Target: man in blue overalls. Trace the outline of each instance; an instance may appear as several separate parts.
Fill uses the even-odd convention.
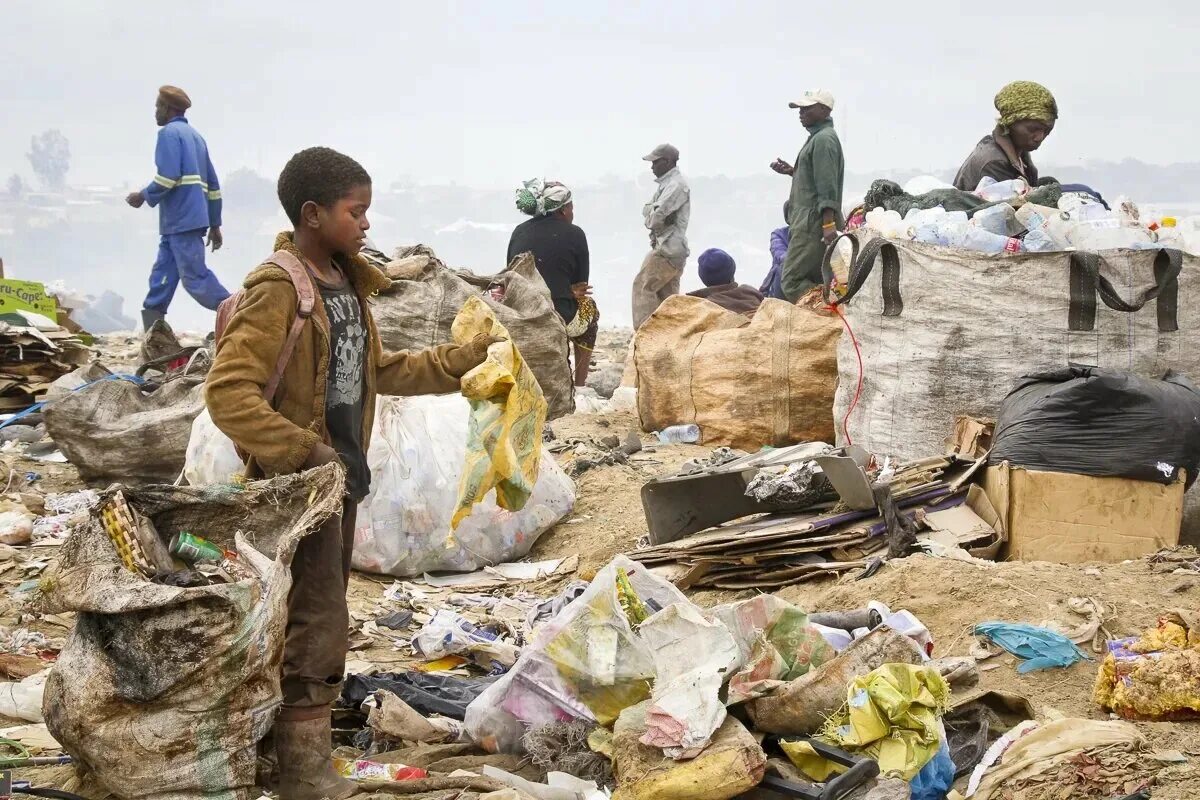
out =
[[[181,279],[186,291],[205,308],[213,311],[230,294],[205,264],[205,246],[210,244],[214,252],[224,243],[220,228],[222,203],[219,182],[204,140],[190,125],[184,115],[192,102],[183,90],[173,86],[162,86],[159,91],[155,109],[156,122],[160,126],[155,152],[156,174],[146,188],[128,195],[126,203],[137,209],[147,202],[151,207],[160,206],[160,247],[150,278],[150,290],[143,304],[142,317],[146,330],[156,321],[164,318]]]

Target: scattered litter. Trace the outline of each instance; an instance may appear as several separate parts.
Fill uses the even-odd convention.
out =
[[[845,690],[845,704],[841,710],[827,720],[816,738],[855,754],[865,755],[878,762],[881,774],[898,775],[911,782],[945,745],[945,736],[938,720],[949,704],[950,688],[935,669],[907,664],[887,664],[851,681]],[[814,780],[824,781],[845,768],[830,762],[808,746],[807,753],[795,743],[781,740],[781,746],[797,768]],[[952,781],[954,768],[951,762],[949,772]]]
[[[412,645],[416,653],[427,660],[435,660],[450,655],[467,654],[490,674],[499,675],[511,668],[520,654],[520,647],[502,639],[495,633],[479,628],[458,614],[447,609],[440,609],[413,638]]]
[[[0,683],[0,715],[7,717],[38,723],[43,722],[42,702],[45,686],[44,686],[49,670],[45,669],[18,682]]]
[[[1094,692],[1095,703],[1127,719],[1193,719],[1200,716],[1200,620],[1194,612],[1176,610],[1160,617],[1156,626],[1139,636],[1109,641],[1108,652],[1100,666]]]
[[[32,540],[34,527],[34,517],[22,507],[18,507],[7,501],[0,501],[3,506],[7,506],[9,510],[0,510],[0,544],[13,545],[27,544]]]
[[[444,675],[433,675],[414,671],[401,673],[379,673],[371,675],[353,674],[347,675],[343,687],[340,702],[343,707],[358,709],[368,699],[382,689],[392,693],[422,715],[438,715],[458,720],[463,719],[469,704],[494,682],[495,678],[467,678]]]
[[[557,771],[595,782],[599,786],[610,786],[613,781],[611,759],[592,749],[591,740],[593,733],[606,732],[610,738],[612,733],[586,720],[574,720],[569,722],[552,723],[530,729],[523,738],[522,745],[532,764],[547,773]]]
[[[1057,632],[1022,623],[989,622],[975,625],[974,634],[986,637],[1007,651],[1023,659],[1017,671],[1022,674],[1032,671],[1058,667],[1068,667],[1082,659],[1089,659],[1070,639]]]
[[[672,761],[659,750],[640,743],[646,729],[647,703],[626,708],[615,723],[613,742],[613,771],[618,787],[614,795],[617,800],[728,800],[752,789],[763,780],[767,758],[754,736],[734,717],[728,715],[707,746],[694,760]]]
[[[375,780],[390,781],[406,781],[428,777],[429,773],[423,769],[402,764],[386,763],[381,763],[367,759],[349,759],[333,758],[334,769],[343,777],[358,782]]]
[[[1081,751],[1124,745],[1140,746],[1145,742],[1137,729],[1130,723],[1070,718],[1043,723],[1029,722],[1018,726],[995,743],[972,774],[965,795],[973,800],[999,800],[1001,791],[1022,780],[1044,774]],[[1053,795],[1056,797],[1076,797],[1074,793]]]
[[[436,588],[482,588],[502,585],[512,582],[522,582],[536,580],[558,574],[573,572],[578,568],[578,555],[573,555],[568,557],[534,562],[511,562],[486,567],[476,572],[440,575],[424,574],[421,582]]]
[[[886,664],[920,664],[926,659],[921,648],[908,637],[881,626],[863,638],[854,642],[849,648],[818,670],[814,670],[779,688],[774,694],[751,701],[747,708],[756,729],[764,733],[810,735],[819,731],[825,723],[846,701],[846,687],[855,679],[868,674]]]
[[[746,495],[760,502],[770,501],[783,504],[797,504],[810,505],[820,501],[832,489],[816,461],[808,461],[786,465],[782,472],[771,470],[761,470],[746,487]]]
[[[470,741],[461,720],[437,716],[424,717],[392,692],[381,689],[376,695],[377,707],[370,709],[367,723],[375,733],[377,738],[432,743]]]
[[[34,723],[0,729],[0,738],[14,741],[25,747],[31,755],[47,752],[58,752],[63,749],[59,743],[49,731],[46,725]]]
[[[725,705],[718,696],[729,672],[740,660],[739,647],[728,627],[722,623],[706,617],[696,605],[687,602],[673,604],[645,620],[638,628],[639,635],[653,655],[655,677],[651,700],[645,715],[647,730],[641,739],[641,743],[663,749],[666,755],[677,760],[696,757],[726,717]]]

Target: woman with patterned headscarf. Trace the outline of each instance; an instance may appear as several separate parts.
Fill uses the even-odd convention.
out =
[[[598,331],[599,314],[588,284],[590,266],[588,244],[583,230],[574,224],[574,207],[572,193],[564,184],[535,179],[526,182],[516,192],[516,208],[532,218],[518,225],[512,233],[507,253],[509,264],[517,256],[526,252],[533,253],[538,270],[550,291],[556,309],[566,325],[568,336],[574,344],[575,365],[574,370],[575,386],[585,386]]]
[[[998,182],[1023,177],[1031,187],[1038,183],[1038,173],[1030,156],[1052,131],[1058,117],[1057,103],[1050,91],[1040,84],[1029,81],[1016,81],[1007,85],[995,96],[994,104],[999,116],[994,131],[982,139],[960,168],[954,180],[954,187],[967,191],[974,191],[983,177],[992,177]]]

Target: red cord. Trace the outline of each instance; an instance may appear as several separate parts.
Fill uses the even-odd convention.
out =
[[[855,350],[858,367],[858,376],[856,390],[842,423],[843,431],[847,445],[852,445],[853,441],[848,431],[848,421],[851,414],[857,406],[862,390],[864,374],[863,362],[859,343],[844,314],[840,305],[835,306],[829,306],[829,309],[838,315],[850,337]]]

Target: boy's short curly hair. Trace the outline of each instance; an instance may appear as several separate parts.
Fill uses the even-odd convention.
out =
[[[352,158],[327,147],[311,147],[297,153],[291,157],[281,172],[277,184],[277,194],[285,212],[294,225],[299,225],[301,209],[304,203],[310,200],[322,206],[329,207],[346,195],[355,187],[371,183],[371,177],[362,166]]]

